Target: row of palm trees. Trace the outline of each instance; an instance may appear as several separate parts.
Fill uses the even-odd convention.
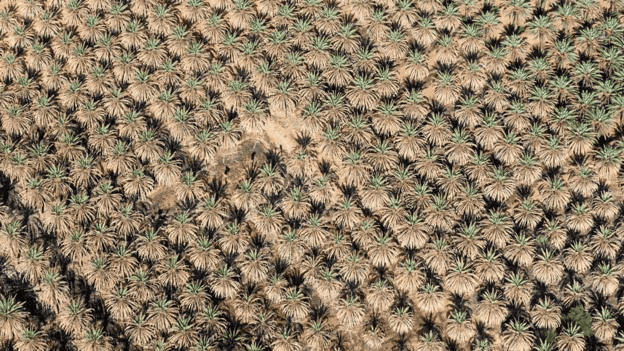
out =
[[[25,281],[38,305],[29,311],[23,298],[2,292],[0,336],[18,350],[62,349],[52,331],[61,329],[77,349],[104,350],[125,345],[135,349],[290,349],[340,347],[386,349],[388,344],[422,350],[469,347],[485,350],[500,344],[507,350],[582,350],[597,341],[604,345],[619,345],[620,292],[621,132],[621,41],[620,4],[528,2],[455,4],[427,1],[341,4],[244,2],[185,1],[174,4],[138,0],[126,5],[103,1],[6,2],[1,9],[0,39],[5,51],[1,64],[2,154],[0,162],[9,192],[7,215],[1,219],[2,252],[11,282]],[[272,117],[273,111],[300,114],[304,129],[292,154],[269,153],[266,162],[232,170],[225,187],[201,169]],[[178,205],[171,214],[147,213],[134,202],[147,199],[156,186],[172,187]],[[591,312],[593,337],[581,334],[581,324],[563,318],[577,305]]]

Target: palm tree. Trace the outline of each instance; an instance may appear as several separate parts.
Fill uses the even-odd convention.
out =
[[[352,282],[357,284],[361,284],[367,281],[371,270],[371,268],[369,265],[368,259],[361,256],[355,253],[349,255],[345,260],[341,260],[337,263],[338,267],[338,271],[341,276],[345,281]]]
[[[24,303],[16,301],[14,297],[10,297],[0,296],[0,338],[7,341],[11,341],[15,339],[18,339],[24,330],[28,313],[22,310]]]
[[[133,317],[131,322],[125,327],[125,332],[131,342],[136,345],[144,347],[147,347],[155,336],[155,328],[148,322],[146,317],[144,313],[140,312]]]
[[[25,278],[33,284],[42,278],[49,265],[50,252],[44,251],[44,248],[39,245],[35,245],[31,246],[25,246],[21,248],[21,253],[14,268],[20,273],[23,274]]]
[[[157,286],[153,279],[153,273],[151,272],[148,273],[144,267],[141,267],[134,272],[130,278],[130,281],[128,289],[128,296],[135,300],[139,304],[143,304],[147,302],[151,301],[155,298]]]
[[[514,219],[516,223],[530,230],[534,230],[541,220],[543,215],[537,204],[529,198],[527,198],[521,202],[516,211],[514,215]]]
[[[481,121],[481,125],[477,126],[474,133],[476,142],[480,145],[487,151],[491,151],[497,143],[499,141],[502,139],[503,133],[502,127],[499,125],[495,114],[486,112],[483,116]]]
[[[471,161],[466,166],[466,172],[470,180],[476,183],[477,186],[482,187],[489,182],[491,171],[491,167],[489,164],[490,161],[488,156],[482,152],[476,152]]]
[[[607,307],[602,307],[597,316],[593,317],[592,329],[594,333],[597,337],[599,341],[607,345],[611,344],[613,342],[613,338],[615,337],[618,326],[617,322],[610,311]]]
[[[595,290],[602,294],[603,296],[608,297],[615,293],[618,287],[618,280],[622,274],[615,268],[617,267],[613,267],[608,263],[603,264],[598,264],[598,272],[592,272],[590,275],[591,283],[591,287]]]
[[[397,244],[391,240],[391,237],[385,235],[381,235],[376,238],[375,242],[370,245],[367,249],[369,258],[371,262],[374,266],[391,267],[395,264],[398,258],[399,249]]]
[[[503,133],[503,139],[495,144],[494,149],[494,155],[504,163],[508,165],[515,163],[522,153],[522,147],[519,143],[519,139],[517,137],[513,132]]]
[[[371,165],[364,163],[361,152],[357,151],[351,151],[344,160],[345,166],[340,169],[338,173],[342,183],[345,185],[359,187],[363,185],[366,180],[370,178]]]
[[[451,255],[450,248],[448,244],[444,238],[440,239],[435,239],[432,243],[428,243],[428,247],[424,253],[423,257],[425,262],[429,268],[433,270],[436,274],[441,275],[445,275],[447,271],[451,265]]]
[[[403,207],[403,205],[400,198],[393,197],[389,199],[387,207],[383,207],[376,211],[375,210],[375,215],[378,215],[380,220],[384,225],[393,230],[397,229],[404,221],[407,215],[407,211]]]
[[[247,252],[239,264],[243,281],[247,281],[256,284],[260,283],[268,278],[269,263],[267,253],[264,249],[259,250],[253,249]]]
[[[492,177],[493,181],[484,188],[484,194],[489,197],[496,201],[503,202],[510,198],[513,193],[515,189],[515,185],[509,174],[505,169],[497,167],[493,169],[491,178]]]
[[[565,329],[563,333],[557,336],[556,343],[557,347],[562,350],[580,351],[585,349],[585,341],[583,335],[580,331],[580,326],[574,322],[569,327]]]
[[[83,350],[87,351],[106,350],[112,350],[112,345],[111,343],[112,339],[110,336],[106,336],[102,328],[95,327],[93,328],[87,329],[82,338],[76,341],[78,347]]]
[[[226,215],[224,205],[224,201],[219,201],[213,196],[209,196],[202,202],[201,206],[198,206],[195,211],[196,215],[195,219],[201,227],[207,227],[215,229],[220,228],[223,224],[223,219]]]
[[[449,202],[445,197],[441,196],[434,196],[433,201],[432,208],[425,215],[425,222],[433,228],[448,231],[452,228],[456,219],[456,215],[450,207]]]
[[[533,283],[526,280],[520,273],[512,272],[506,279],[506,283],[503,287],[505,296],[509,301],[519,306],[523,305],[528,307],[530,301],[533,287]]]
[[[500,260],[500,255],[493,250],[488,250],[484,255],[476,260],[475,267],[475,273],[478,277],[482,277],[483,280],[487,282],[497,282],[502,280],[504,276],[505,272],[505,268],[504,264]]]
[[[452,271],[444,277],[444,287],[452,293],[455,294],[465,296],[473,292],[476,287],[479,283],[479,279],[472,271],[471,267],[462,260],[457,260],[452,267]]]
[[[559,212],[566,208],[570,200],[571,196],[566,185],[562,179],[557,177],[553,177],[553,178],[539,183],[538,188],[542,195],[543,201],[546,206],[551,209]]]
[[[470,223],[461,227],[461,233],[457,236],[453,238],[453,242],[461,254],[471,260],[475,260],[480,254],[486,243],[480,234],[478,228],[475,224]]]
[[[395,230],[398,243],[404,248],[411,249],[419,249],[423,248],[429,239],[428,235],[427,235],[425,223],[416,214],[406,216],[407,220],[399,225]]]
[[[534,242],[531,237],[527,237],[527,235],[523,233],[514,236],[515,242],[505,248],[504,253],[505,257],[511,260],[515,263],[523,267],[530,267],[533,261],[535,254],[535,246]]]
[[[618,208],[615,197],[612,193],[607,191],[602,191],[598,198],[593,198],[591,205],[595,214],[608,223],[613,223],[618,213]]]
[[[376,313],[383,313],[387,312],[390,308],[394,300],[396,294],[396,290],[384,279],[377,279],[367,288],[366,301],[367,305]]]
[[[134,244],[137,246],[136,251],[139,257],[144,260],[154,261],[158,261],[165,258],[167,254],[167,249],[162,243],[162,235],[158,232],[150,228],[146,229],[142,235],[138,236]]]
[[[530,351],[535,338],[534,334],[529,330],[530,326],[526,323],[515,320],[510,323],[509,328],[502,334],[502,338],[503,346],[506,350],[511,350]]]
[[[420,336],[419,339],[414,342],[416,351],[441,351],[446,349],[446,343],[438,339],[437,332],[435,334],[433,330],[429,330],[429,331]]]
[[[599,180],[612,181],[616,176],[622,162],[620,154],[619,149],[613,147],[606,144],[603,148],[596,152],[595,156],[596,162],[596,171]]]
[[[253,322],[258,312],[260,300],[253,292],[251,293],[244,293],[243,295],[236,298],[232,301],[233,312],[237,319],[246,324]]]
[[[24,234],[24,228],[19,220],[14,220],[5,224],[0,232],[0,253],[5,257],[7,257],[9,262],[13,264],[16,263],[22,249],[27,243],[27,239]]]
[[[530,311],[531,318],[533,322],[538,328],[551,329],[557,329],[561,323],[561,311],[560,307],[556,305],[547,297],[543,298],[545,299],[540,299],[539,303]]]
[[[59,273],[53,269],[50,269],[44,276],[41,283],[37,283],[34,288],[36,294],[39,301],[43,303],[48,308],[56,313],[60,312],[62,306],[66,305],[69,301],[69,288],[67,282],[64,281]]]
[[[129,298],[129,290],[125,287],[117,287],[111,292],[107,292],[103,294],[104,304],[114,320],[120,324],[124,324],[130,321],[133,314],[133,310],[135,310],[137,306],[136,302]]]
[[[292,288],[286,291],[286,299],[282,303],[282,309],[286,316],[293,318],[293,320],[298,321],[304,321],[309,312],[310,307],[306,297],[298,288]]]
[[[339,282],[336,272],[332,269],[325,269],[321,271],[319,278],[317,276],[313,285],[321,301],[326,304],[334,304],[336,300],[339,297],[343,284],[340,280]]]
[[[475,309],[474,320],[477,322],[483,323],[487,328],[494,328],[494,330],[498,330],[501,326],[501,324],[505,319],[508,313],[507,307],[505,305],[505,301],[495,290],[485,292],[481,295],[482,299]]]
[[[474,152],[472,148],[474,146],[472,142],[469,141],[469,135],[466,130],[460,129],[454,129],[451,139],[451,144],[446,148],[445,155],[448,161],[459,166],[463,166],[467,164],[472,160],[474,156]]]
[[[156,270],[159,274],[157,278],[160,284],[172,287],[177,289],[185,286],[190,278],[190,272],[185,262],[179,259],[178,255],[172,255],[163,262],[159,262],[156,267]]]
[[[413,321],[413,314],[409,307],[396,307],[392,312],[388,318],[388,324],[391,330],[400,335],[404,335],[410,332],[414,328]]]
[[[180,168],[181,161],[175,158],[174,153],[167,151],[160,156],[157,162],[153,165],[153,169],[157,183],[161,185],[167,186],[171,186],[175,184],[180,178],[182,174]]]
[[[467,317],[465,312],[457,311],[455,312],[451,312],[451,317],[449,322],[446,326],[445,331],[449,338],[459,344],[463,344],[469,342],[476,334],[475,326],[472,323]]]
[[[574,230],[578,232],[582,235],[586,235],[590,230],[593,226],[594,221],[591,213],[586,203],[582,202],[584,203],[579,203],[572,206],[572,213],[569,218],[568,228]]]
[[[165,230],[165,233],[170,241],[175,245],[189,245],[197,239],[198,233],[198,227],[191,222],[190,214],[185,212],[186,213],[181,213],[176,216],[173,222],[169,224]]]
[[[530,153],[525,152],[513,161],[517,163],[514,168],[513,179],[521,185],[532,185],[541,177],[542,173],[542,169],[540,161],[535,156]]]
[[[419,290],[414,299],[414,303],[419,310],[427,316],[431,316],[436,313],[444,311],[450,302],[448,297],[446,293],[442,291],[438,285],[434,285],[428,282],[421,290]]]
[[[566,267],[575,271],[575,272],[583,274],[588,272],[591,267],[593,257],[588,247],[579,241],[575,241],[571,246],[564,251],[565,256],[563,262]]]
[[[179,314],[179,309],[175,306],[173,301],[165,299],[160,299],[150,302],[147,312],[147,319],[146,326],[149,326],[160,332],[169,331],[175,324]]]
[[[373,79],[368,77],[365,75],[355,75],[352,81],[352,85],[349,87],[345,96],[353,106],[360,108],[364,108],[365,110],[370,111],[374,110],[377,98],[377,94],[373,90]]]
[[[43,331],[38,331],[32,328],[25,328],[20,338],[14,344],[16,349],[20,351],[41,351],[45,350],[49,348],[49,342],[47,333]]]
[[[240,283],[234,279],[236,274],[233,270],[226,266],[224,266],[212,274],[212,276],[210,279],[210,283],[211,289],[218,297],[226,299],[236,297],[239,289],[240,289]]]
[[[345,298],[340,299],[336,308],[336,315],[340,324],[340,328],[349,331],[356,331],[359,327],[364,318],[365,314],[365,308],[363,304],[359,301],[357,297],[353,296],[348,296]]]
[[[83,302],[79,300],[72,299],[68,304],[66,304],[59,314],[59,326],[69,334],[80,335],[84,333],[87,329],[93,325],[92,309],[85,306]]]

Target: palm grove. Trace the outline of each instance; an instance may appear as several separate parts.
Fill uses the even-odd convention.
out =
[[[623,350],[624,341],[622,192],[624,139],[624,4],[623,0],[399,1],[243,0],[9,0],[0,2],[0,202],[0,346],[7,350],[279,350],[469,350],[542,351]],[[299,125],[292,150],[267,144],[267,152],[224,175],[213,171],[216,160],[279,115],[289,115]],[[163,187],[173,192],[176,206],[164,212],[150,194]]]

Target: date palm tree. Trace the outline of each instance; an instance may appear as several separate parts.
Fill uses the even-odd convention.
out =
[[[488,328],[493,328],[497,331],[501,326],[501,324],[505,319],[508,313],[507,307],[505,305],[505,301],[502,296],[500,296],[496,290],[493,290],[485,292],[481,295],[482,299],[478,304],[473,317],[476,322],[483,323]]]
[[[398,225],[395,231],[397,235],[396,237],[398,242],[403,248],[412,249],[419,249],[423,248],[429,239],[426,230],[426,226],[422,219],[415,214],[406,216],[405,222]]]
[[[446,293],[442,291],[438,285],[427,283],[415,296],[414,302],[416,306],[421,312],[427,316],[431,316],[436,313],[438,313],[446,309],[447,306],[450,302],[448,297]]]
[[[347,297],[340,299],[336,308],[336,315],[340,324],[340,328],[349,331],[356,331],[365,317],[365,306],[359,301],[357,297],[348,295]]]
[[[503,347],[508,350],[518,350],[527,351],[531,350],[535,338],[534,334],[530,331],[530,327],[528,323],[522,322],[518,320],[513,320],[515,321],[510,322],[509,329],[502,333],[502,337]]]
[[[240,283],[234,279],[236,274],[232,269],[226,266],[224,266],[213,273],[210,279],[210,286],[213,291],[218,297],[226,299],[236,297],[240,288]]]
[[[26,322],[28,316],[27,312],[23,310],[24,303],[16,301],[14,297],[8,297],[2,296],[0,299],[0,337],[6,341],[10,341],[19,338],[24,330]]]
[[[515,242],[505,248],[504,255],[515,263],[523,267],[530,267],[533,261],[535,254],[535,245],[533,240],[524,233],[520,233],[514,237]]]
[[[186,263],[180,259],[178,255],[173,255],[168,257],[164,262],[159,262],[156,267],[156,270],[159,274],[157,278],[159,283],[165,286],[169,286],[178,289],[184,287],[190,278],[190,273]]]
[[[358,284],[362,284],[368,280],[371,269],[367,258],[361,256],[356,253],[353,253],[344,260],[341,260],[338,264],[338,271],[339,273],[345,281],[352,282]]]
[[[45,331],[37,330],[33,328],[25,328],[21,336],[15,343],[15,349],[22,351],[41,351],[46,350],[49,346],[49,341],[45,339],[49,336],[47,334]]]
[[[106,292],[103,296],[104,304],[114,320],[122,325],[130,321],[133,314],[133,310],[135,310],[137,306],[135,301],[129,297],[129,292],[127,288],[118,286],[111,292]]]
[[[590,274],[591,283],[591,287],[606,297],[611,296],[617,290],[618,284],[617,282],[621,275],[617,270],[608,263],[603,264],[599,264],[597,272],[595,271]]]
[[[81,338],[77,340],[77,346],[84,350],[88,351],[105,350],[112,350],[111,337],[105,334],[102,328],[95,327],[86,330],[84,334]]]
[[[484,188],[484,194],[489,197],[496,201],[503,202],[510,198],[514,191],[515,185],[509,174],[505,169],[501,168],[494,168],[492,172],[492,177],[493,181]]]
[[[457,236],[453,238],[453,242],[460,253],[464,256],[471,260],[475,260],[480,254],[486,243],[480,234],[478,228],[475,224],[470,223],[461,227],[461,233]]]
[[[167,247],[163,243],[163,238],[161,233],[150,228],[149,228],[144,231],[142,235],[139,235],[135,242],[132,244],[136,245],[136,250],[137,254],[141,259],[151,261],[158,261],[164,259],[167,255]]]
[[[529,306],[529,304],[533,287],[533,283],[530,282],[525,279],[521,273],[512,272],[506,279],[506,283],[503,287],[505,296],[509,301],[517,305]]]
[[[394,265],[398,258],[399,249],[397,244],[391,240],[391,237],[384,235],[379,235],[376,239],[367,250],[370,261],[374,266],[390,267]]]
[[[562,334],[558,335],[556,340],[556,344],[559,349],[564,349],[574,351],[582,351],[585,347],[585,341],[583,335],[580,331],[580,326],[574,322],[564,330]]]
[[[56,313],[59,313],[63,306],[69,302],[69,287],[67,283],[59,273],[53,269],[50,269],[43,277],[42,282],[36,284],[34,288],[38,300],[48,308]]]
[[[549,297],[540,300],[538,304],[530,311],[531,318],[533,322],[538,328],[553,329],[557,329],[561,323],[561,314],[560,307],[554,304]]]
[[[472,323],[472,321],[468,319],[465,312],[459,311],[451,312],[450,322],[446,326],[445,330],[450,339],[459,344],[463,344],[468,342],[475,336],[476,332],[475,327]]]
[[[126,335],[128,335],[128,339],[134,344],[140,346],[147,347],[155,336],[155,328],[148,323],[145,313],[140,312],[133,316],[131,323],[126,326],[125,331]]]
[[[454,294],[465,296],[472,293],[480,281],[472,271],[471,267],[462,260],[456,260],[450,273],[444,277],[444,287],[450,292]]]
[[[565,256],[563,262],[566,267],[573,270],[578,273],[587,273],[591,267],[593,257],[587,246],[580,241],[576,241],[564,251]]]
[[[147,320],[146,325],[150,326],[156,330],[161,332],[166,331],[168,332],[175,324],[179,314],[179,310],[173,301],[165,299],[158,299],[149,303],[147,311]]]
[[[310,308],[308,301],[308,298],[297,288],[286,290],[286,299],[282,303],[282,309],[285,315],[292,318],[296,321],[304,321],[309,312]]]
[[[59,314],[59,326],[69,334],[80,335],[84,333],[87,329],[93,325],[92,309],[85,306],[85,303],[80,300],[72,299],[69,303],[65,305]]]
[[[594,333],[600,342],[608,345],[612,343],[614,338],[616,334],[618,324],[610,311],[607,307],[602,307],[596,316],[593,317],[592,328]]]
[[[433,201],[432,208],[425,215],[425,222],[433,228],[447,231],[451,229],[453,225],[456,220],[456,215],[451,210],[449,202],[445,197],[441,196],[434,196]]]

